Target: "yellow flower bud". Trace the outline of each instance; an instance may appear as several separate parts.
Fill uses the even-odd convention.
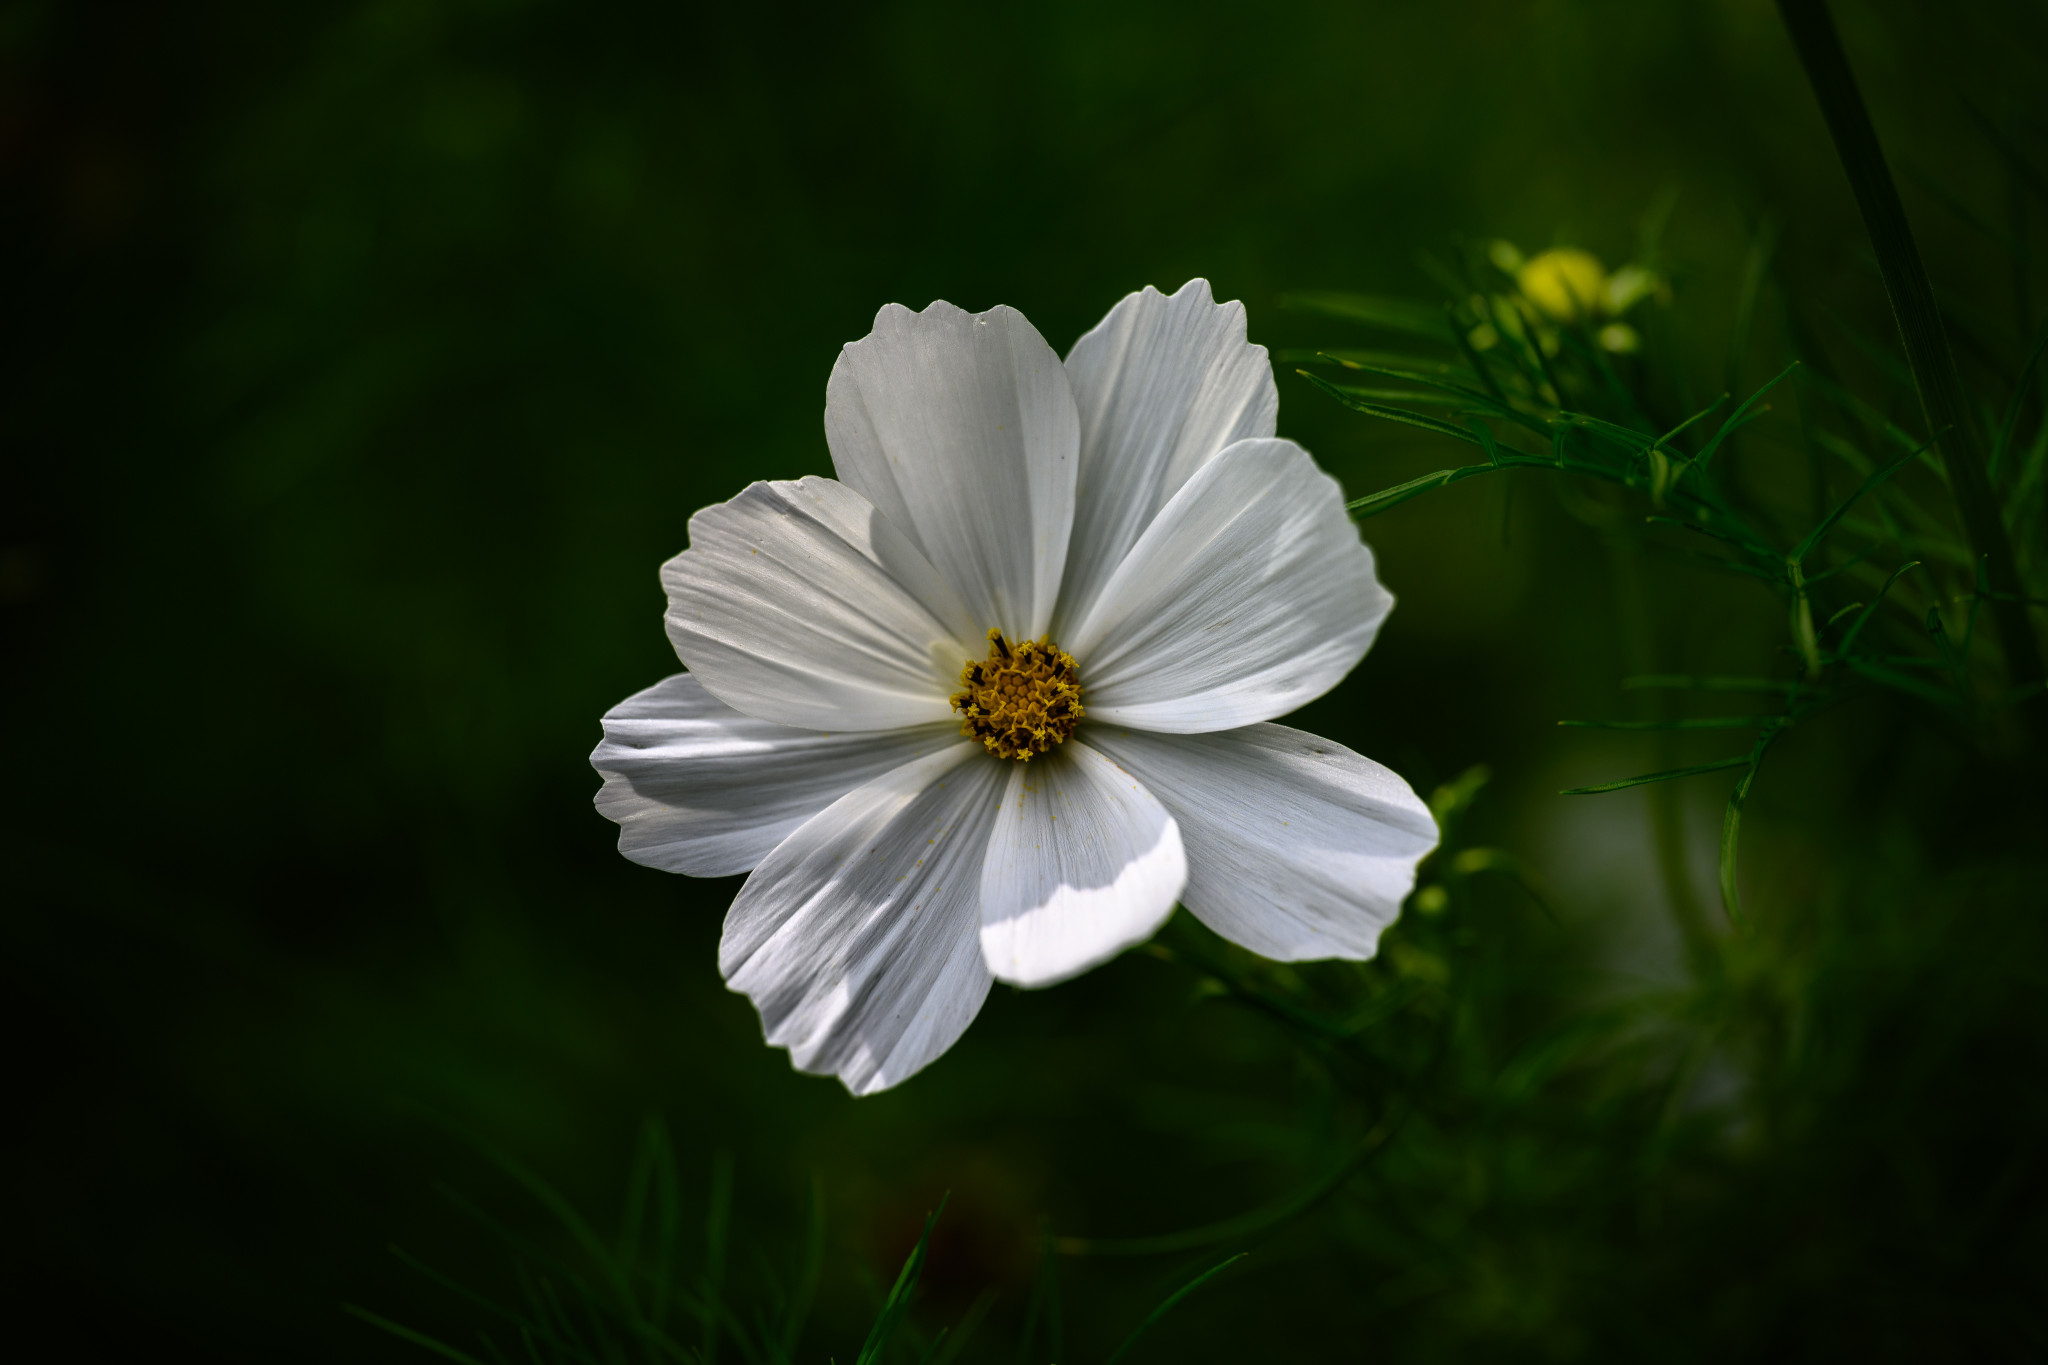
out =
[[[1598,339],[1602,348],[1615,353],[1632,353],[1640,348],[1640,336],[1627,323],[1613,322],[1600,329]]]
[[[1557,320],[1567,321],[1588,317],[1600,310],[1605,301],[1607,278],[1602,262],[1586,251],[1561,247],[1544,252],[1527,261],[1518,272],[1517,281],[1522,294],[1540,310]]]

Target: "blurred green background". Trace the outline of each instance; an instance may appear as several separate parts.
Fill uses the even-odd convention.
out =
[[[1730,347],[1736,280],[1762,222],[1778,226],[1777,276],[1819,310],[1888,335],[1882,295],[1825,131],[1768,4],[1512,3],[729,6],[493,0],[0,5],[0,226],[8,267],[0,569],[6,626],[5,992],[12,1023],[3,1267],[15,1330],[61,1325],[70,1358],[425,1359],[341,1312],[344,1299],[465,1342],[480,1315],[389,1257],[387,1242],[486,1280],[504,1258],[433,1191],[443,1181],[516,1224],[527,1207],[454,1127],[513,1153],[609,1224],[643,1116],[667,1118],[697,1219],[718,1153],[735,1158],[733,1277],[790,1259],[815,1171],[827,1195],[828,1260],[805,1357],[849,1359],[925,1212],[950,1188],[922,1311],[936,1324],[995,1290],[973,1358],[1012,1359],[1040,1235],[1141,1236],[1227,1216],[1300,1185],[1328,1121],[1281,1033],[1196,995],[1185,969],[1138,953],[1047,993],[997,992],[962,1044],[910,1085],[866,1102],[791,1070],[714,967],[720,917],[738,884],[667,877],[619,859],[586,760],[606,707],[673,670],[656,574],[694,511],[756,479],[830,472],[820,421],[826,373],[884,302],[1018,306],[1061,352],[1126,291],[1206,275],[1270,348],[1360,341],[1358,332],[1281,304],[1296,288],[1439,297],[1416,253],[1489,236],[1628,259],[1651,205],[1676,192],[1664,251],[1699,392],[1753,385],[1783,364],[1782,324],[1768,303],[1747,353]],[[1891,1065],[1922,1033],[1909,1016],[1849,1062],[1852,1097],[1761,1178],[1708,1192],[1709,1217],[1620,1233],[1574,1224],[1569,1197],[1533,1193],[1508,1215],[1481,1171],[1420,1187],[1410,1218],[1464,1249],[1457,1297],[1403,1290],[1312,1227],[1283,1233],[1157,1328],[1151,1359],[1577,1358],[1645,1348],[1821,1356],[1974,1345],[1956,1321],[2006,1315],[1998,1267],[2040,1267],[2042,1185],[2031,1157],[1983,1205],[2014,1240],[1970,1241],[1944,1178],[2043,1152],[2034,1050],[1932,1077]],[[1358,674],[1300,721],[1399,768],[1424,793],[1482,761],[1496,776],[1472,818],[1547,878],[1561,929],[1508,896],[1473,923],[1516,962],[1533,1012],[1680,971],[1641,792],[1571,803],[1556,789],[1657,766],[1637,737],[1557,730],[1559,717],[1616,714],[1623,673],[1774,659],[1776,618],[1675,568],[1627,569],[1550,487],[1477,481],[1371,521],[1366,531],[1401,605]],[[2037,4],[1841,5],[1844,31],[1939,285],[1996,294],[2010,272],[1952,198],[2006,233],[2032,234],[1962,100],[2034,134],[2047,30]],[[1856,874],[2039,843],[2040,829],[1921,801],[1969,762],[1940,738],[1899,739],[1880,708],[1799,732],[1756,792],[1744,873],[1759,904],[1856,905]],[[1455,461],[1435,438],[1348,415],[1280,365],[1281,424],[1357,495]],[[1099,1360],[1193,1264],[1170,1256],[1062,1264],[1070,1357]],[[1706,905],[1724,783],[1676,801]],[[1938,1083],[1962,1088],[1960,1130],[1888,1141]],[[2040,907],[2036,864],[2003,894]],[[2024,1109],[2018,1135],[1981,1126]]]

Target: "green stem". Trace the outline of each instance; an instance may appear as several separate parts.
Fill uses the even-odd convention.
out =
[[[1826,121],[1873,245],[1930,432],[1935,434],[1943,454],[1958,512],[1976,558],[1986,561],[1993,592],[2023,598],[2009,539],[1977,443],[1957,365],[1895,184],[1825,0],[1778,0],[1778,7]],[[1993,610],[2012,683],[2023,687],[2044,677],[2041,655],[2024,606],[1994,598]],[[2028,706],[2037,738],[2048,720],[2048,699]]]

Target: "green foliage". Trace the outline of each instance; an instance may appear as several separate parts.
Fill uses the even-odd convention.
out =
[[[1458,439],[1485,449],[1487,461],[1425,475],[1354,500],[1350,509],[1363,520],[1467,479],[1525,469],[1572,476],[1634,495],[1646,526],[1704,537],[1720,548],[1683,551],[1714,569],[1755,579],[1772,589],[1788,627],[1792,676],[1761,685],[1783,695],[1783,711],[1743,721],[1725,717],[1564,724],[1652,728],[1756,728],[1759,736],[1749,754],[1565,790],[1563,795],[1592,795],[1738,768],[1744,772],[1727,803],[1720,846],[1719,881],[1727,916],[1742,920],[1737,874],[1741,812],[1766,753],[1782,731],[1872,687],[1894,689],[1986,730],[1985,743],[2023,743],[2013,711],[2042,693],[2042,683],[2000,658],[1975,631],[1981,609],[2000,604],[1981,558],[1954,550],[1965,537],[1945,522],[1947,473],[1929,454],[1940,434],[1916,441],[1829,379],[1817,387],[1856,436],[1805,434],[1860,480],[1790,546],[1772,529],[1797,512],[1759,507],[1714,460],[1737,434],[1772,411],[1765,398],[1802,368],[1796,357],[1711,425],[1727,396],[1675,422],[1654,417],[1672,378],[1638,370],[1624,380],[1585,318],[1544,323],[1510,276],[1485,255],[1472,252],[1453,281],[1466,300],[1445,305],[1452,333],[1434,354],[1374,353],[1370,360],[1331,351],[1316,357],[1330,367],[1407,382],[1409,389],[1361,388],[1303,369],[1302,376],[1352,411]],[[2048,445],[2048,412],[2030,400],[2039,347],[2007,377],[1997,450],[2012,448],[2026,413],[2029,445]],[[1377,301],[1307,295],[1300,305],[1419,338],[1434,334],[1410,322],[1426,311]],[[1892,596],[1892,588],[1918,561],[1906,558],[1932,536],[1949,549],[1955,574],[1926,596]],[[2030,525],[2023,477],[2002,482],[2005,521]],[[1868,498],[1879,520],[1855,522],[1846,548],[1829,539]],[[1448,402],[1464,428],[1397,403]],[[1900,490],[1893,477],[1918,461],[1935,476]],[[2039,566],[2048,555],[2038,539],[2022,540],[2021,561]],[[1887,605],[1879,633],[1865,638],[1864,627]],[[1753,302],[1738,308],[1739,328],[1752,326]],[[1910,536],[1897,529],[1908,521],[1931,531]],[[1865,451],[1906,445],[1883,460]],[[1818,487],[1839,476],[1817,467]],[[1876,582],[1868,602],[1851,594]]]
[[[508,1365],[514,1358],[542,1365],[711,1364],[723,1338],[748,1365],[792,1365],[817,1283],[824,1242],[823,1192],[814,1181],[810,1230],[796,1277],[786,1290],[766,1266],[747,1313],[726,1293],[725,1272],[733,1194],[733,1161],[722,1152],[713,1166],[701,1271],[690,1279],[679,1278],[677,1170],[665,1123],[652,1119],[643,1124],[617,1239],[603,1239],[560,1192],[516,1161],[485,1146],[481,1153],[553,1219],[552,1238],[545,1243],[517,1234],[470,1201],[444,1187],[443,1196],[498,1241],[511,1258],[518,1298],[503,1303],[434,1269],[394,1246],[393,1256],[459,1299],[483,1311],[519,1344],[509,1356],[485,1329],[478,1334],[481,1357],[352,1303],[343,1312],[402,1341],[463,1365]],[[990,1305],[987,1295],[977,1300],[960,1323],[921,1343],[907,1321],[946,1200],[941,1198],[878,1307],[854,1365],[883,1365],[896,1359],[943,1365],[957,1357]],[[1239,1251],[1168,1294],[1106,1360],[1120,1361],[1171,1309],[1247,1254]],[[1058,1353],[1056,1273],[1049,1260],[1041,1270],[1040,1295],[1053,1296],[1049,1346]],[[701,1344],[692,1348],[684,1339],[690,1323],[701,1329]],[[1029,1353],[1033,1335],[1028,1325],[1019,1350]]]
[[[729,1152],[714,1161],[697,1272],[685,1276],[675,1156],[665,1123],[651,1119],[643,1125],[629,1179],[620,1229],[615,1238],[603,1238],[563,1194],[511,1157],[470,1140],[512,1184],[526,1193],[551,1221],[542,1239],[519,1233],[447,1186],[440,1191],[448,1203],[474,1222],[511,1256],[516,1297],[502,1301],[435,1269],[395,1246],[391,1251],[401,1262],[488,1315],[519,1347],[509,1358],[485,1328],[478,1347],[492,1363],[515,1358],[550,1365],[596,1365],[600,1362],[714,1362],[723,1343],[750,1365],[786,1365],[795,1360],[816,1290],[824,1251],[824,1194],[814,1180],[808,1229],[793,1277],[786,1283],[769,1271],[744,1306],[728,1292],[727,1276],[735,1166]],[[934,1211],[877,1315],[873,1330],[857,1358],[859,1365],[876,1365],[901,1328],[939,1211]],[[350,1303],[345,1312],[449,1359],[475,1362],[479,1357]]]

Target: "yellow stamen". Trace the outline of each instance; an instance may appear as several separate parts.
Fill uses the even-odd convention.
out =
[[[992,755],[1024,761],[1048,751],[1070,737],[1084,712],[1075,661],[1047,637],[1011,646],[998,628],[988,631],[990,650],[986,661],[969,661],[960,673],[963,690],[950,697],[951,705],[965,717],[962,734],[980,740]]]

